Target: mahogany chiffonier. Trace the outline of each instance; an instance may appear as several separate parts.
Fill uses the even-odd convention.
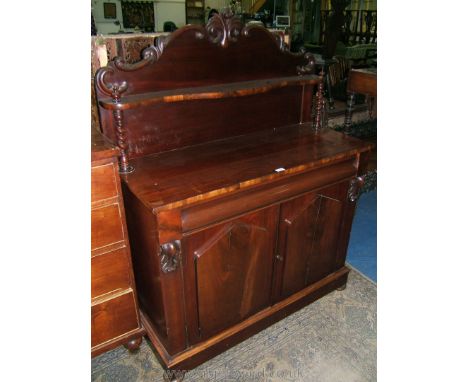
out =
[[[97,72],[95,84],[103,133],[119,147],[119,162],[135,276],[143,325],[164,368],[171,372],[191,369],[328,293],[345,286],[349,270],[344,264],[355,205],[371,145],[341,133],[321,128],[323,101],[322,78],[313,74],[315,68],[312,56],[288,52],[281,38],[256,25],[243,26],[240,20],[229,13],[211,17],[206,27],[191,25],[177,30],[145,50],[141,61],[128,65],[118,58]],[[171,374],[172,380],[182,380],[182,374]]]
[[[117,157],[118,151],[106,142],[100,133],[92,129],[91,210],[91,318],[92,357],[119,345],[124,344],[131,350],[138,348],[141,342],[144,331],[140,322],[127,234],[124,208],[118,170]]]

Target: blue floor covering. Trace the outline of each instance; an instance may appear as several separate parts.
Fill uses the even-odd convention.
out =
[[[347,258],[347,262],[362,273],[377,283],[377,190],[363,193],[358,200],[349,243]]]

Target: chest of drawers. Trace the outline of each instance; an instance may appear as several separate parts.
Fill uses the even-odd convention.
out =
[[[136,349],[140,344],[143,331],[140,322],[137,299],[134,284],[134,279],[130,256],[124,210],[116,155],[116,150],[107,144],[98,132],[92,132],[91,202],[91,298],[92,356],[97,355],[119,345],[124,344],[130,349]]]

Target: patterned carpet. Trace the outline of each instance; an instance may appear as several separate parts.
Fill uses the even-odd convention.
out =
[[[184,381],[191,382],[211,381],[246,382],[282,382],[286,381],[303,382],[359,382],[376,381],[376,285],[370,280],[352,269],[349,275],[348,287],[343,291],[335,291],[295,313],[186,374]],[[98,382],[107,382],[162,381],[162,369],[148,344],[144,341],[139,351],[132,354],[122,347],[92,359],[92,380]]]

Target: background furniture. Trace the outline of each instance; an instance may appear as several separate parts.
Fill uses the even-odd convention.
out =
[[[205,21],[205,0],[186,0],[186,24],[204,25]]]
[[[345,115],[344,133],[349,133],[350,131],[352,116],[354,108],[356,93],[363,94],[369,97],[369,114],[372,118],[372,112],[374,99],[377,95],[377,70],[374,68],[370,68],[366,69],[353,69],[349,71],[348,77],[347,90],[348,94],[347,107]]]
[[[117,163],[117,150],[106,143],[102,136],[96,131],[92,129],[91,208],[91,318],[91,325],[92,357],[124,343],[131,350],[138,348],[141,343],[144,332],[140,322],[137,299],[134,282],[133,270],[130,257],[124,209]]]
[[[167,369],[190,369],[335,289],[345,286],[349,270],[344,265],[355,202],[371,145],[330,130],[320,130],[322,83],[315,71],[311,55],[290,54],[281,38],[256,25],[244,27],[238,18],[228,15],[213,15],[206,26],[185,26],[145,50],[145,59],[133,65],[126,65],[116,60],[96,74],[96,88],[103,133],[119,147],[119,160],[132,253],[143,324],[162,364]],[[311,121],[312,93],[318,96],[317,120]]]

